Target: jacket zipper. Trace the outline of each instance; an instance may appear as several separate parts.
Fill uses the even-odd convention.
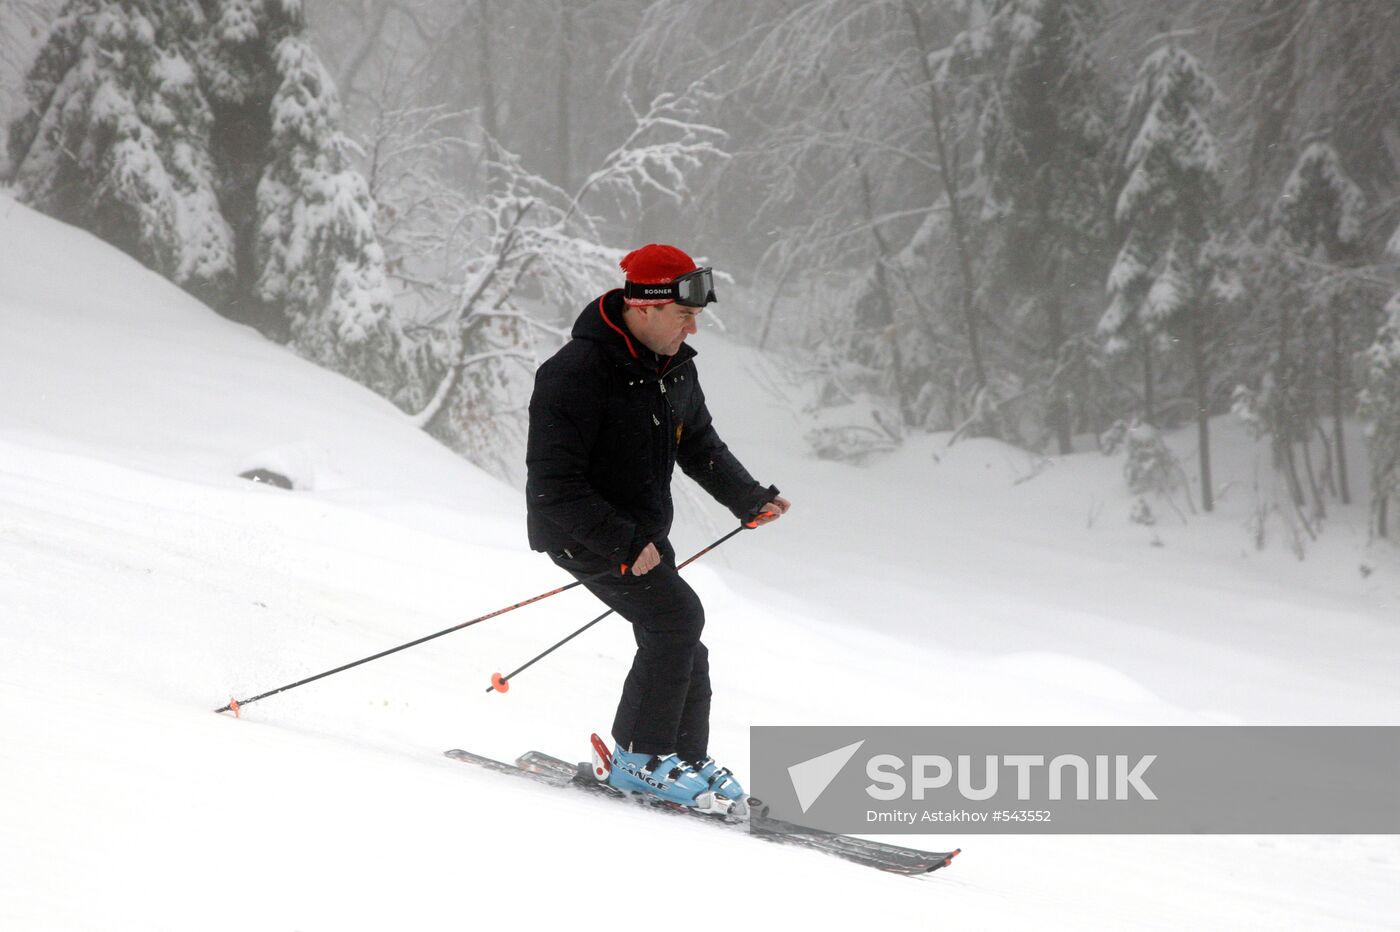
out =
[[[668,415],[665,426],[653,411],[653,425],[659,428],[664,426],[663,435],[659,439],[657,450],[659,455],[657,461],[658,475],[666,469],[670,462],[671,438],[673,430],[674,410],[666,398],[667,392],[665,383],[668,373],[664,371],[658,375],[658,386]],[[677,369],[681,368],[693,360],[687,358]]]

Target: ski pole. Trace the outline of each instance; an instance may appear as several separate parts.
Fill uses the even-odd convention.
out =
[[[241,707],[271,696],[290,690],[423,643],[553,596],[585,583],[619,572],[626,574],[630,564],[621,564],[618,571],[609,569],[573,582],[470,620],[355,661],[258,695],[243,700],[231,699],[228,704],[215,710],[216,714],[231,711],[239,718]]]
[[[491,676],[491,685],[486,688],[487,693],[494,691],[504,693],[508,691],[510,680],[523,671],[612,614],[614,610],[609,609],[559,641],[509,674],[504,676],[498,672]],[[757,528],[759,518],[771,516],[771,512],[762,512],[753,519],[744,523],[699,551],[677,566],[677,571],[684,569],[688,565],[719,546],[744,530]]]

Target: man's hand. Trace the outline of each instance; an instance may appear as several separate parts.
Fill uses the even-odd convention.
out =
[[[654,543],[648,543],[634,561],[630,569],[631,573],[638,576],[644,575],[658,565],[661,561],[659,551]]]
[[[776,520],[788,511],[791,506],[790,501],[781,496],[776,496],[773,500],[763,506],[759,515],[754,520],[755,526],[761,526]]]

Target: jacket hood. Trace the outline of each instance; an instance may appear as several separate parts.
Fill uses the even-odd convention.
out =
[[[578,316],[571,331],[571,337],[601,344],[623,365],[634,365],[654,375],[660,369],[666,369],[694,357],[698,351],[684,342],[673,357],[662,357],[647,348],[629,332],[623,319],[625,308],[622,289],[615,289],[590,302]]]

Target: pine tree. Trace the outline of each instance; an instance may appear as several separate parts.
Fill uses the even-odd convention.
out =
[[[1240,170],[1232,174],[1229,201],[1246,209],[1273,203],[1279,182],[1290,172],[1293,155],[1321,132],[1345,156],[1353,178],[1366,190],[1392,190],[1400,177],[1400,162],[1394,146],[1395,113],[1400,112],[1400,47],[1400,6],[1392,0],[1346,0],[1342,2],[1300,2],[1296,0],[1251,0],[1247,2],[1195,3],[1190,17],[1199,34],[1215,37],[1215,59],[1224,83],[1231,87],[1230,118],[1232,145],[1240,154]]]
[[[185,52],[189,38],[203,26],[199,8],[190,2],[145,0],[74,0],[63,7],[27,78],[25,92],[30,108],[9,128],[8,149],[19,198],[55,217],[91,231],[206,300],[217,300],[231,284],[234,266],[232,235],[218,208],[207,141],[212,117],[199,90],[196,74]]]
[[[220,203],[235,235],[238,260],[236,291],[224,311],[235,319],[249,323],[280,342],[289,339],[288,317],[281,305],[267,305],[259,298],[257,252],[258,231],[257,190],[268,160],[271,135],[270,102],[279,84],[272,52],[278,40],[297,31],[301,6],[279,0],[199,0],[209,26],[197,49],[198,72],[215,119],[211,132],[211,149],[217,165]]]
[[[971,73],[980,85],[974,98],[981,111],[979,172],[983,194],[982,220],[991,227],[999,275],[1043,322],[1047,361],[1052,372],[1048,418],[1063,454],[1070,451],[1073,421],[1059,369],[1073,330],[1070,290],[1086,262],[1100,261],[1104,231],[1102,155],[1106,141],[1107,92],[1092,53],[1089,32],[1102,13],[1098,0],[983,0],[970,4],[970,28],[953,41],[955,69]]]
[[[1154,355],[1166,347],[1161,322],[1144,313],[1147,295],[1152,282],[1149,271],[1154,258],[1130,238],[1122,246],[1107,279],[1107,290],[1110,298],[1109,305],[1099,321],[1098,333],[1109,356],[1125,353],[1134,347],[1140,352],[1142,363],[1142,419],[1149,423],[1156,423]]]
[[[1387,307],[1389,319],[1380,329],[1374,342],[1365,355],[1366,366],[1363,387],[1360,397],[1359,414],[1367,423],[1373,498],[1372,502],[1373,528],[1378,536],[1387,537],[1388,506],[1391,499],[1400,498],[1400,293],[1392,297]]]
[[[1148,56],[1141,66],[1128,103],[1130,138],[1125,160],[1126,180],[1117,200],[1116,217],[1126,236],[1107,282],[1112,301],[1100,324],[1100,333],[1121,343],[1135,333],[1150,338],[1170,325],[1184,325],[1195,383],[1203,509],[1213,510],[1209,452],[1206,301],[1220,284],[1214,262],[1222,172],[1217,144],[1204,115],[1219,93],[1197,59],[1179,46],[1167,45]]]
[[[284,307],[289,318],[291,342],[301,355],[347,374],[391,398],[405,384],[406,372],[401,356],[403,338],[392,315],[384,271],[384,258],[374,230],[374,209],[364,177],[351,165],[351,143],[336,127],[338,104],[329,76],[309,46],[298,36],[287,36],[276,47],[276,64],[282,82],[271,102],[271,157],[257,188],[258,237],[256,247],[259,298]]]
[[[332,79],[305,38],[306,27],[300,0],[202,0],[211,27],[201,54],[202,72],[215,115],[213,138],[220,161],[221,200],[239,239],[241,315],[289,341],[306,358],[345,373],[390,398],[402,400],[408,377],[404,337],[392,315],[382,252],[374,229],[374,208],[366,182],[353,165],[353,145],[339,129],[340,107]]]
[[[1305,149],[1286,182],[1274,215],[1285,247],[1306,259],[1324,266],[1343,264],[1357,255],[1361,240],[1364,199],[1359,187],[1346,175],[1334,147],[1317,141]],[[1334,425],[1333,436],[1343,503],[1350,503],[1343,432],[1344,398],[1347,392],[1345,292],[1332,287],[1321,294],[1320,301],[1326,312],[1330,333],[1331,411]],[[1279,313],[1288,313],[1286,306]]]

